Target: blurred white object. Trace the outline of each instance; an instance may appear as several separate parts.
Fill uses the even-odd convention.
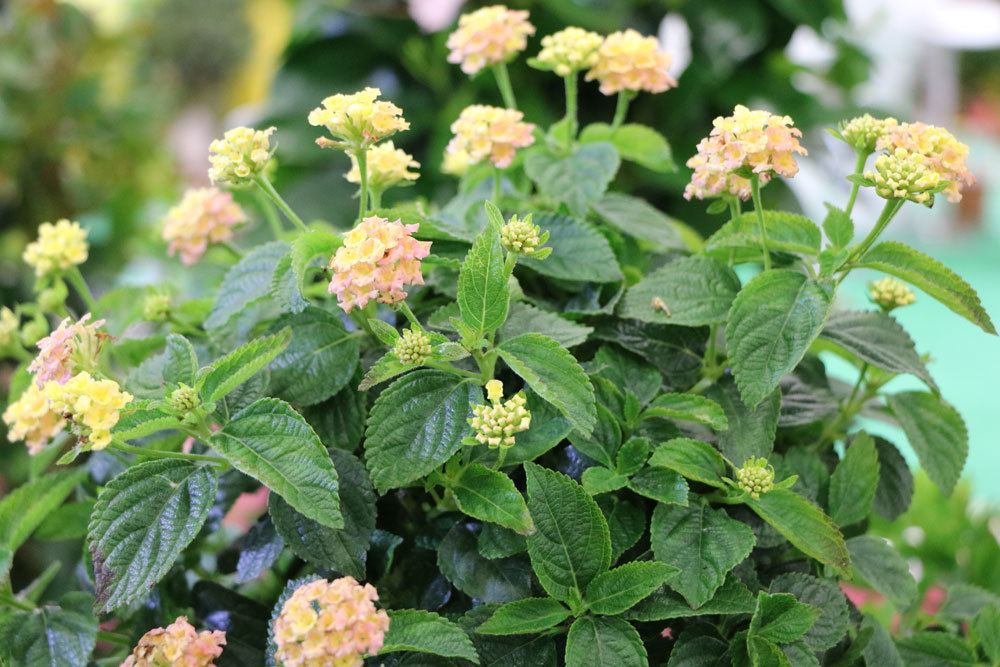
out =
[[[465,0],[408,0],[409,13],[411,17],[423,31],[428,32],[440,31],[454,23]]]
[[[691,32],[685,19],[679,14],[672,13],[665,16],[660,23],[658,31],[658,40],[662,49],[671,55],[671,63],[668,72],[673,78],[678,79],[692,61]]]

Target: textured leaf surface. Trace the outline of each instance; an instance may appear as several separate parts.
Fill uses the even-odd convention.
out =
[[[279,354],[285,349],[291,339],[291,330],[283,329],[273,335],[262,337],[241,346],[214,362],[199,373],[198,387],[202,398],[205,402],[215,402],[231,392],[269,364]]]
[[[758,515],[776,529],[793,545],[811,557],[842,572],[846,572],[851,561],[842,535],[830,518],[817,506],[805,498],[788,489],[776,489],[762,495],[759,499],[748,498],[746,502]]]
[[[896,446],[889,441],[876,437],[875,443],[879,461],[879,479],[873,503],[875,511],[880,515],[888,520],[893,521],[905,512],[909,508],[914,492],[914,480],[908,464]]]
[[[907,667],[964,667],[978,664],[974,653],[967,643],[958,637],[941,632],[929,631],[916,632],[912,636],[896,641],[901,659]]]
[[[479,553],[477,538],[465,523],[459,522],[447,533],[438,548],[437,561],[439,569],[446,579],[458,589],[470,597],[488,603],[502,603],[528,597],[531,593],[531,571],[527,560],[522,555],[497,559],[487,559]]]
[[[585,600],[591,612],[603,615],[618,615],[630,608],[651,594],[667,581],[678,573],[679,569],[662,562],[652,561],[634,561],[599,575],[592,580],[586,589]]]
[[[689,489],[685,478],[676,471],[653,467],[646,467],[633,475],[628,484],[628,488],[641,495],[659,502],[668,504],[687,505]]]
[[[780,575],[772,580],[769,589],[771,593],[785,593],[793,595],[798,601],[808,604],[819,611],[819,616],[803,638],[806,644],[815,651],[823,651],[835,645],[846,634],[850,621],[847,599],[835,583],[803,573],[791,572]]]
[[[650,273],[637,283],[628,289],[619,308],[620,315],[627,318],[649,322],[690,326],[698,326],[724,322],[741,285],[736,273],[724,264],[706,256],[693,256],[675,260]]]
[[[272,280],[277,264],[289,252],[289,247],[286,243],[275,241],[257,247],[252,250],[227,272],[218,291],[216,299],[211,311],[204,323],[205,329],[217,329],[225,325],[246,307],[269,293]]]
[[[616,192],[609,192],[599,201],[593,205],[593,209],[609,224],[634,237],[667,248],[688,249],[682,233],[688,231],[676,220],[666,215],[643,199]]]
[[[534,217],[533,222],[551,235],[547,244],[553,251],[546,259],[520,257],[518,262],[540,274],[554,278],[575,281],[586,281],[602,283],[615,282],[622,279],[620,267],[608,242],[592,225],[581,219],[559,214],[546,213]]]
[[[786,593],[770,594],[762,591],[758,593],[757,606],[751,620],[749,635],[753,637],[759,637],[778,644],[785,644],[797,641],[812,627],[819,614],[819,610],[809,605],[798,602],[794,596]]]
[[[865,581],[902,609],[908,608],[915,600],[918,593],[916,584],[903,557],[883,538],[872,535],[861,535],[847,540],[854,571]]]
[[[538,333],[553,339],[561,345],[568,348],[585,342],[593,329],[587,326],[569,320],[553,312],[542,310],[531,305],[523,303],[512,304],[509,315],[499,332],[500,341],[512,338],[525,333]]]
[[[184,383],[189,386],[193,386],[199,365],[195,351],[190,342],[182,336],[177,334],[169,334],[166,338],[166,343],[164,351],[163,377],[165,382],[172,384]]]
[[[288,327],[292,332],[291,343],[270,362],[270,393],[295,405],[307,406],[322,402],[344,388],[354,375],[359,355],[359,339],[356,334],[348,333],[338,316],[316,307],[311,307],[298,314],[283,317],[275,325],[277,329]]]
[[[533,152],[525,160],[524,167],[527,174],[545,195],[567,205],[572,212],[583,217],[591,206],[601,198],[617,172],[620,162],[617,150],[610,143],[598,142],[580,146],[573,154],[566,157],[559,157],[542,150]]]
[[[480,234],[467,254],[459,275],[457,299],[463,321],[479,335],[493,332],[503,324],[506,318],[509,298],[508,277],[504,264],[504,253],[496,225],[490,223]]]
[[[728,420],[722,407],[713,400],[694,394],[669,393],[658,396],[646,409],[642,415],[661,417],[666,419],[688,421],[702,424],[718,431],[725,431],[728,427]]]
[[[460,479],[450,487],[460,510],[472,517],[498,524],[526,535],[534,529],[525,501],[511,479],[505,474],[474,463],[464,470]]]
[[[676,438],[660,445],[653,453],[648,464],[652,466],[666,468],[677,472],[689,479],[720,488],[726,487],[721,478],[727,473],[726,462],[716,449],[707,443],[687,438]]]
[[[754,611],[756,603],[755,597],[746,586],[733,575],[729,575],[710,600],[696,608],[692,608],[681,595],[665,587],[656,592],[627,611],[623,617],[639,621],[658,621],[697,616],[714,615],[734,615],[749,614]]]
[[[571,627],[567,637],[565,663],[567,667],[590,667],[594,665],[612,665],[620,667],[646,667],[648,663],[645,647],[637,631],[627,622],[618,618],[606,617],[583,616],[577,619]]]
[[[540,632],[556,625],[569,618],[571,612],[560,603],[550,598],[529,598],[506,604],[498,608],[490,618],[477,629],[478,633],[493,635],[503,635],[528,634]]]
[[[810,256],[818,255],[821,243],[821,234],[819,228],[810,220],[802,215],[781,211],[764,211],[764,216],[768,247],[772,251],[779,251]],[[726,223],[706,241],[706,250],[746,249],[760,256],[760,244],[759,225],[756,213],[749,211]]]
[[[745,404],[735,383],[730,379],[724,379],[711,387],[706,393],[707,397],[721,405],[726,416],[728,428],[718,434],[718,446],[722,453],[736,465],[741,465],[748,457],[767,457],[773,449],[777,426],[780,416],[781,398],[780,391],[774,391],[769,395],[755,408],[751,409]]]
[[[946,495],[950,495],[961,475],[968,453],[968,433],[963,419],[956,409],[938,397],[928,392],[903,392],[886,397],[887,404],[896,420],[904,430],[911,445],[928,475]]]
[[[611,143],[623,158],[658,172],[669,172],[676,171],[677,167],[673,160],[671,148],[665,138],[659,133],[646,125],[636,124],[623,124],[616,128],[604,123],[593,123],[584,128],[580,136],[581,143],[604,142]]]
[[[59,507],[69,496],[75,487],[87,478],[86,468],[77,468],[49,473],[18,487],[0,499],[0,545],[13,553],[27,540],[49,515]],[[0,579],[6,572],[6,568],[0,568]]]
[[[239,542],[239,555],[234,579],[236,583],[244,583],[254,580],[270,568],[280,555],[284,547],[284,540],[276,531],[270,516],[266,516],[253,526]],[[276,494],[273,498],[279,498]]]
[[[844,311],[831,314],[821,337],[839,345],[864,361],[891,372],[900,374],[907,373],[914,375],[930,386],[936,388],[936,384],[916,350],[913,340],[898,322],[889,315],[880,311]]]
[[[479,665],[479,657],[469,637],[461,627],[435,613],[421,610],[389,610],[390,624],[379,655],[396,652],[413,652],[465,659]]]
[[[867,517],[871,510],[879,478],[879,460],[873,438],[866,433],[860,432],[854,437],[830,479],[829,500],[830,516],[839,526],[846,526],[858,522]]]
[[[85,594],[75,593],[64,598],[63,606],[46,605],[31,612],[23,611],[18,612],[0,622],[0,656],[6,656],[12,664],[21,667],[83,667],[87,665],[95,646],[99,620],[88,611],[90,596]],[[67,599],[73,599],[73,605],[67,604]]]

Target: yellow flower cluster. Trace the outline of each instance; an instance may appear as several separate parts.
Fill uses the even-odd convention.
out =
[[[90,449],[99,450],[107,447],[111,439],[110,431],[118,421],[121,409],[133,399],[132,395],[121,390],[117,383],[108,379],[95,379],[89,373],[84,371],[74,376],[64,384],[49,382],[44,386],[43,391],[52,411],[65,415],[71,420],[82,438],[86,439]]]
[[[213,183],[223,183],[235,186],[245,186],[265,168],[271,158],[270,137],[277,128],[272,127],[265,130],[257,130],[246,127],[238,127],[226,131],[222,139],[213,140],[210,146],[210,163],[209,176]]]
[[[867,180],[873,183],[877,194],[886,199],[906,199],[917,203],[928,204],[933,202],[934,191],[941,182],[941,175],[933,169],[928,158],[921,154],[912,152],[904,148],[897,148],[890,153],[881,155],[874,162],[874,170],[866,171],[864,175]]]
[[[10,404],[4,412],[2,418],[8,429],[8,439],[12,442],[24,440],[30,455],[37,455],[50,440],[61,432],[66,424],[62,415],[52,409],[42,389],[32,381],[17,400]]]
[[[393,347],[393,353],[400,362],[407,365],[420,365],[432,354],[432,348],[430,338],[425,332],[412,329],[405,329]]]
[[[609,34],[603,41],[598,50],[597,62],[584,78],[588,81],[597,79],[600,83],[600,91],[606,95],[612,95],[622,91],[644,91],[654,93],[663,92],[678,84],[668,73],[671,60],[669,55],[659,50],[659,45],[655,37],[647,37],[632,29]]]
[[[551,71],[562,77],[570,76],[582,70],[594,67],[598,60],[598,51],[604,40],[601,35],[578,27],[570,27],[542,38],[542,49],[531,63],[535,68]]]
[[[890,311],[896,308],[912,304],[916,299],[916,295],[906,284],[894,278],[885,277],[869,284],[869,296],[871,301],[886,311]]]
[[[948,186],[943,191],[950,203],[958,203],[962,198],[962,190],[964,186],[973,184],[975,180],[965,163],[970,149],[967,145],[959,141],[946,129],[918,122],[900,124],[878,140],[877,148],[892,153],[899,148],[921,155],[926,159],[926,166],[937,174],[940,182],[947,182]]]
[[[0,349],[7,347],[15,343],[20,324],[18,316],[8,307],[4,306],[0,309]]]
[[[773,489],[775,471],[765,458],[750,458],[744,463],[743,467],[736,471],[737,483],[740,489],[747,493],[754,499],[759,499],[760,495]]]
[[[535,33],[535,27],[528,22],[529,12],[521,10],[512,10],[500,5],[493,5],[462,15],[459,20],[458,28],[449,35],[446,45],[449,49],[448,62],[459,64],[464,73],[473,74],[487,66],[507,61],[526,48],[527,37]]]
[[[534,124],[522,122],[523,114],[519,111],[483,105],[471,105],[463,110],[458,119],[450,126],[454,135],[447,146],[445,156],[445,172],[461,174],[470,166],[488,159],[497,168],[506,168],[512,163],[517,149],[529,146],[534,142]]]
[[[521,391],[506,401],[502,401],[503,383],[495,379],[486,383],[487,393],[490,404],[481,404],[473,406],[473,418],[468,420],[474,431],[475,440],[490,447],[509,447],[515,445],[515,434],[530,428],[531,414],[526,408],[526,398]]]
[[[47,222],[41,224],[38,229],[38,239],[27,246],[23,254],[23,260],[34,269],[36,276],[40,277],[56,271],[62,271],[84,263],[88,258],[87,232],[77,223],[62,218],[54,224]]]
[[[530,213],[524,219],[513,216],[504,224],[500,231],[502,246],[510,252],[527,255],[534,253],[545,241],[542,237],[540,227],[532,222],[532,217]]]
[[[388,141],[382,144],[375,145],[367,151],[366,157],[367,163],[368,187],[373,192],[380,193],[401,183],[409,183],[415,181],[420,177],[418,173],[407,171],[411,168],[416,169],[420,167],[420,163],[414,160],[412,156],[401,149],[395,148],[392,141]],[[352,183],[360,183],[360,172],[356,156],[351,154],[352,169],[346,174],[346,179]]]
[[[851,146],[857,151],[869,154],[875,151],[878,141],[889,132],[898,127],[898,121],[894,118],[876,119],[868,113],[862,116],[854,118],[844,123],[840,129],[840,134],[846,143]]]
[[[364,656],[378,654],[391,621],[385,611],[377,609],[373,603],[379,599],[376,589],[369,584],[361,585],[352,577],[346,576],[330,582],[324,579],[318,579],[302,585],[286,600],[274,624],[274,637],[277,647],[275,658],[284,667],[362,667]]]
[[[409,129],[409,124],[402,116],[402,110],[391,102],[377,99],[381,93],[380,89],[370,87],[352,94],[335,94],[324,99],[321,106],[312,110],[307,118],[311,125],[324,127],[339,141],[332,141],[324,137],[317,139],[317,145],[344,150],[350,147],[354,149],[367,147],[388,137],[397,132]]]
[[[226,633],[221,631],[205,631],[198,633],[184,615],[165,628],[155,628],[145,633],[121,667],[214,667],[214,660],[222,654],[222,648],[226,643]]]
[[[170,256],[179,253],[182,261],[185,265],[192,265],[203,256],[209,245],[230,240],[233,236],[234,227],[247,221],[247,217],[239,205],[234,202],[231,194],[213,187],[192,189],[186,191],[180,203],[169,210],[163,224],[162,237],[169,244],[168,251]]]

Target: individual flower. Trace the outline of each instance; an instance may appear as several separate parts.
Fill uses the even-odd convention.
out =
[[[28,371],[34,375],[36,384],[40,387],[51,381],[63,384],[80,368],[92,368],[96,363],[96,358],[107,335],[97,330],[106,322],[102,319],[89,324],[90,313],[86,313],[79,321],[72,322],[66,317],[52,333],[38,341],[39,353],[29,366]]]
[[[765,458],[749,458],[736,473],[736,481],[739,488],[755,499],[759,499],[760,495],[768,492],[773,489],[775,471]]]
[[[539,226],[533,223],[531,213],[524,218],[520,218],[516,215],[512,216],[501,228],[500,232],[501,242],[504,248],[510,252],[525,255],[535,255],[548,238],[548,232],[542,233]]]
[[[72,421],[76,433],[88,442],[88,449],[99,450],[107,447],[111,439],[110,431],[117,424],[121,410],[133,399],[132,395],[121,390],[118,384],[112,380],[93,378],[88,372],[84,371],[75,375],[63,384],[54,381],[46,383],[43,390],[52,410],[61,414]]]
[[[605,95],[613,95],[622,91],[660,93],[676,86],[678,82],[667,73],[672,59],[669,55],[661,50],[655,37],[645,36],[633,29],[615,32],[605,37],[598,50],[596,62],[585,77],[585,81],[598,80],[600,84],[600,91]]]
[[[940,181],[949,183],[943,191],[949,202],[956,203],[962,199],[962,190],[964,186],[973,184],[975,180],[965,163],[969,153],[969,147],[955,138],[947,129],[917,122],[900,124],[882,137],[877,144],[877,148],[892,153],[898,148],[922,155],[926,160],[927,166],[937,174]]]
[[[284,603],[274,624],[275,658],[284,667],[362,667],[365,656],[376,655],[382,646],[385,633],[389,629],[390,619],[384,610],[377,609],[374,603],[379,598],[376,589],[369,584],[360,585],[353,577],[345,576],[330,582],[324,579],[319,579],[300,585]]]
[[[270,137],[277,128],[271,127],[265,130],[257,130],[247,127],[238,127],[226,131],[222,139],[213,140],[210,145],[210,163],[209,176],[213,183],[222,183],[234,186],[244,186],[249,184],[255,176],[262,172],[272,157],[272,150],[270,146]]]
[[[423,331],[412,329],[405,329],[393,347],[393,353],[400,362],[407,365],[419,365],[425,362],[432,352],[430,337]]]
[[[372,147],[366,153],[367,166],[368,188],[375,193],[381,193],[390,188],[403,183],[408,185],[419,178],[419,173],[407,171],[411,168],[416,169],[420,168],[420,163],[414,160],[412,156],[401,149],[395,148],[392,140]],[[351,154],[352,169],[345,176],[350,183],[360,183],[360,172],[356,156]]]
[[[20,324],[19,318],[10,308],[3,306],[0,310],[0,349],[8,347],[16,342]]]
[[[490,65],[506,62],[526,48],[527,37],[535,33],[535,27],[528,22],[529,12],[522,10],[513,10],[501,5],[493,5],[462,15],[459,19],[458,28],[449,35],[446,45],[450,50],[447,62],[460,64],[463,72],[471,75]]]
[[[403,225],[399,220],[392,221],[376,216],[368,216],[345,236],[343,245],[337,250],[329,265],[334,274],[329,285],[329,291],[336,294],[340,308],[349,313],[355,307],[364,307],[372,299],[388,305],[406,298],[405,285],[422,285],[421,260],[429,254],[431,242],[415,240],[412,235],[420,226],[416,224]]]
[[[169,210],[163,223],[162,238],[169,244],[168,252],[170,256],[180,253],[181,261],[186,265],[192,265],[202,257],[210,244],[219,243],[230,240],[233,236],[234,226],[247,222],[247,217],[239,205],[234,202],[231,194],[214,187],[187,190],[180,203]]]
[[[694,170],[692,179],[685,189],[684,198],[704,198],[728,194],[746,200],[752,195],[748,173],[757,174],[762,184],[768,182],[774,173],[787,177],[793,177],[799,169],[794,155],[806,155],[807,151],[800,143],[801,131],[794,127],[791,117],[775,115],[763,110],[751,110],[742,105],[737,105],[732,116],[715,118],[710,135],[699,142],[696,154],[685,163]]]
[[[898,121],[894,118],[878,119],[866,113],[862,116],[851,119],[842,125],[839,131],[841,138],[849,145],[857,151],[867,155],[875,151],[879,140],[898,126]]]
[[[894,278],[884,277],[869,284],[869,296],[871,301],[887,312],[899,307],[909,305],[915,302],[916,296],[912,290],[904,283]]]
[[[519,111],[483,105],[471,105],[463,110],[458,118],[450,127],[454,135],[447,146],[445,154],[446,165],[450,154],[458,154],[466,167],[488,159],[497,168],[507,168],[512,162],[517,148],[523,148],[531,145],[534,141],[533,133],[535,126],[529,123],[522,122],[523,114]]]
[[[84,263],[88,256],[87,231],[81,228],[80,223],[61,218],[54,224],[47,222],[41,224],[38,229],[38,239],[27,246],[22,257],[25,262],[34,269],[36,276],[40,277],[56,271],[63,271]]]
[[[24,440],[30,455],[37,455],[50,440],[61,432],[65,425],[65,421],[59,413],[52,410],[43,390],[32,382],[15,401],[11,403],[1,416],[8,429],[8,439],[12,442]]]
[[[886,199],[903,199],[927,205],[933,204],[933,197],[941,181],[941,176],[932,166],[928,158],[922,154],[912,152],[904,148],[897,148],[890,153],[878,156],[874,163],[874,170],[865,171],[864,178],[874,186],[877,194]]]
[[[144,634],[135,647],[131,655],[122,663],[121,667],[214,667],[214,659],[220,656],[226,643],[226,633],[218,630],[197,632],[184,615],[180,616],[171,624],[165,628],[155,628]]]
[[[325,127],[339,142],[323,137],[316,139],[318,145],[342,150],[351,147],[367,147],[380,141],[397,132],[409,129],[409,124],[402,116],[402,109],[391,102],[377,99],[382,92],[377,88],[370,87],[352,94],[335,94],[324,99],[321,106],[312,110],[307,118],[311,125]]]
[[[473,405],[473,418],[468,420],[474,431],[474,437],[477,442],[492,447],[509,447],[515,445],[515,434],[526,430],[530,427],[531,419],[530,413],[526,408],[526,398],[523,392],[519,392],[506,401],[502,401],[503,383],[495,379],[488,382],[486,386],[489,404]]]
[[[539,69],[551,71],[562,77],[570,76],[582,70],[594,67],[598,61],[598,51],[604,41],[602,35],[577,27],[569,27],[550,35],[543,37],[541,41],[542,49],[530,64]]]

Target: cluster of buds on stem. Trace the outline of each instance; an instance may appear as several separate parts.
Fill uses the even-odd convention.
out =
[[[736,471],[736,478],[737,486],[743,491],[755,499],[759,499],[760,495],[772,490],[774,486],[774,479],[775,471],[765,457],[747,459],[741,468]]]
[[[887,312],[914,303],[916,299],[914,292],[905,284],[894,278],[886,277],[872,282],[869,286],[869,296],[871,301]]]
[[[875,189],[878,195],[886,199],[904,199],[929,206],[933,204],[934,194],[941,189],[941,179],[939,174],[932,169],[927,158],[921,154],[911,152],[904,148],[896,148],[892,153],[880,155],[874,162],[874,170],[865,171],[864,177]]]
[[[898,126],[898,121],[894,118],[878,119],[867,113],[862,116],[854,118],[842,124],[836,135],[860,154],[869,155],[875,151],[879,140],[893,129]]]
[[[550,236],[548,231],[542,232],[539,226],[533,223],[531,213],[524,218],[520,218],[516,215],[512,216],[501,228],[500,233],[502,246],[509,252],[542,259],[551,253],[551,248],[542,248]]]
[[[246,127],[238,127],[226,131],[222,139],[213,140],[210,146],[210,163],[209,176],[213,183],[223,183],[232,186],[241,187],[249,185],[257,175],[261,174],[271,160],[273,152],[270,146],[270,136],[277,128],[271,127],[265,130],[257,130]]]
[[[604,40],[601,35],[576,27],[569,27],[541,39],[542,49],[536,57],[529,60],[529,64],[537,69],[551,71],[562,77],[571,76],[582,70],[589,69],[595,66],[598,60],[598,52]]]
[[[474,431],[474,441],[480,444],[485,444],[492,448],[499,447],[509,447],[515,445],[515,434],[530,428],[531,418],[530,412],[526,409],[526,398],[521,391],[506,401],[502,401],[503,385],[501,381],[494,379],[486,383],[487,395],[490,403],[473,406],[473,418],[468,421]]]
[[[153,322],[160,322],[165,321],[169,318],[171,309],[171,298],[169,294],[161,292],[155,292],[145,296],[143,302],[143,318],[148,321]]]
[[[414,366],[423,364],[430,356],[432,352],[432,347],[430,338],[426,332],[412,328],[404,330],[393,346],[393,354],[401,363]]]

